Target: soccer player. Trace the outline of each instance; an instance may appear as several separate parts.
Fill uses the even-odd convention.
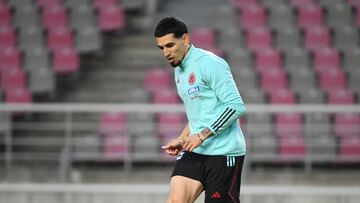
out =
[[[190,38],[187,27],[181,19],[174,17],[165,17],[157,25],[154,33],[157,45],[169,63],[174,69],[174,77],[178,93],[185,106],[188,123],[180,135],[162,147],[168,155],[177,156],[170,182],[170,191],[167,203],[190,203],[195,201],[202,191],[205,191],[205,203],[216,202],[228,203],[239,202],[241,178],[241,173],[246,149],[243,135],[237,120],[245,112],[245,107],[235,83],[229,67],[226,61],[210,52],[196,47],[190,43]]]

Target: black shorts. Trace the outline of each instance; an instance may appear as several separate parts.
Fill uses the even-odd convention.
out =
[[[172,176],[176,176],[177,175],[187,177],[201,182],[205,191],[205,202],[208,203],[212,202],[231,203],[239,203],[241,179],[241,174],[244,158],[244,156],[208,156],[186,151],[179,154],[173,171]]]

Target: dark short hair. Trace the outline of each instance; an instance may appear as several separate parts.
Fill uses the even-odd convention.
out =
[[[183,21],[179,18],[175,17],[165,17],[158,23],[155,29],[154,34],[155,37],[160,37],[173,33],[175,38],[179,38],[183,36],[183,34],[188,33],[187,27]]]

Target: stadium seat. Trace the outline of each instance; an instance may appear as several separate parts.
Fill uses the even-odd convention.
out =
[[[341,3],[331,2],[333,3],[327,5],[326,8],[326,25],[330,28],[334,29],[338,28],[342,28],[345,24],[349,26],[353,25],[353,16],[351,8],[352,7],[345,3]]]
[[[103,138],[104,140],[103,152],[103,156],[102,158],[107,161],[111,161],[111,160],[115,161],[124,160],[128,154],[128,145],[129,145],[128,141],[128,137],[124,136],[111,135]]]
[[[334,131],[337,137],[348,137],[353,136],[360,137],[360,115],[357,113],[335,113],[334,116]]]
[[[242,67],[235,67],[231,69],[235,80],[238,87],[245,91],[248,89],[253,89],[257,87],[258,85],[257,75],[255,71],[253,69]]]
[[[360,100],[360,88],[359,90],[360,84],[360,69],[353,69],[352,71],[348,71],[348,86],[350,90],[354,91],[354,94],[355,92]]]
[[[223,30],[228,28],[233,27],[236,29],[239,29],[238,26],[234,27],[234,25],[238,25],[238,13],[237,15],[236,10],[232,5],[226,4],[224,4],[216,8],[216,12],[214,13],[213,24],[215,29],[219,30]]]
[[[282,69],[269,69],[266,71],[260,72],[259,77],[260,75],[260,85],[263,91],[264,90],[266,92],[270,92],[275,91],[281,89],[287,88],[288,84],[287,77],[285,73]]]
[[[22,60],[20,52],[17,48],[13,47],[6,47],[0,50],[0,70],[7,70],[13,68],[19,69],[21,66],[21,62]]]
[[[42,11],[42,18],[41,23],[45,30],[49,30],[54,29],[60,27],[67,27],[68,25],[68,18],[66,8],[61,5],[56,5],[54,6],[44,7]]]
[[[133,112],[135,113],[128,113],[126,116],[126,125],[127,131],[130,137],[137,136],[141,136],[139,137],[146,136],[155,136],[156,134],[156,130],[155,123],[154,114],[150,113],[142,113],[144,112],[139,113]]]
[[[93,8],[87,4],[82,5],[81,3],[81,5],[74,7],[71,8],[69,16],[70,16],[70,27],[76,31],[78,32],[81,30],[83,30],[89,27],[96,27],[97,31],[98,30],[100,29],[97,29],[96,20],[96,16]]]
[[[352,136],[350,137],[344,137],[340,138],[339,155],[339,161],[346,162],[357,162],[359,161],[360,153],[360,137],[356,136]]]
[[[34,47],[33,49],[25,51],[24,56],[24,66],[25,70],[30,72],[33,70],[35,70],[40,67],[50,67],[51,64],[50,59],[49,53],[47,49],[46,48]]]
[[[253,68],[253,61],[251,52],[249,50],[241,48],[238,48],[228,53],[228,61],[232,69],[241,68],[249,68],[247,69]]]
[[[98,131],[101,136],[106,136],[104,137],[111,136],[115,136],[120,137],[125,135],[126,131],[126,117],[125,113],[121,112],[105,112],[101,114],[99,118],[99,129]]]
[[[289,0],[289,4],[295,8],[297,8],[297,9],[311,5],[316,5],[315,0]]]
[[[53,51],[55,50],[59,50],[67,48],[74,48],[74,43],[73,34],[69,28],[65,27],[55,27],[57,28],[50,29],[47,34],[46,38],[47,42],[47,46],[49,50]]]
[[[62,4],[62,0],[35,0],[36,3],[38,7],[42,8],[56,6],[60,6]]]
[[[26,75],[22,68],[13,68],[8,70],[3,70],[1,73],[1,89],[7,91],[9,91],[20,88],[24,88],[27,86]]]
[[[1,3],[0,6],[0,27],[5,26],[10,26],[11,24],[11,15],[9,7],[3,3]]]
[[[287,70],[290,69],[296,69],[300,67],[310,67],[311,61],[309,51],[303,48],[295,48],[293,49],[287,50],[284,54],[284,61],[285,67]]]
[[[273,90],[268,92],[269,102],[271,104],[295,104],[296,102],[295,94],[292,90],[285,88],[281,89],[279,89]]]
[[[282,59],[280,54],[279,51],[273,48],[267,48],[265,49],[256,51],[254,54],[255,54],[255,69],[259,72],[263,72],[263,71],[267,72],[269,68],[270,69],[282,69],[283,63],[282,64]]]
[[[319,85],[320,89],[327,92],[330,91],[338,89],[344,89],[346,86],[346,78],[344,72],[339,68],[330,68],[326,70],[328,71],[323,71],[319,72]]]
[[[344,69],[350,72],[352,72],[352,70],[358,70],[358,69],[360,66],[360,50],[357,46],[356,48],[353,48],[344,50],[344,59],[343,61],[344,65]]]
[[[220,32],[218,33],[219,37],[217,38],[219,39],[218,46],[220,50],[222,50],[227,53],[227,56],[229,56],[231,51],[232,52],[233,52],[241,47],[243,47],[243,37],[242,32],[232,26],[230,27],[225,28]]]
[[[30,51],[34,49],[35,48],[41,48],[45,47],[44,37],[43,30],[40,26],[30,26],[32,27],[27,27],[22,29],[19,31],[18,40],[18,48],[19,48],[24,51]]]
[[[4,101],[7,103],[32,103],[32,96],[29,90],[25,88],[16,88],[18,89],[14,89],[7,91],[5,91],[5,97]]]
[[[296,162],[303,161],[305,157],[306,153],[305,148],[305,142],[303,137],[296,135],[298,136],[293,136],[283,137],[278,140],[278,158],[277,156],[278,161],[289,162]]]
[[[35,5],[31,4],[27,5],[24,1],[20,1],[24,3],[24,4],[16,9],[13,15],[13,25],[17,28],[21,29],[25,29],[29,27],[35,27],[40,25],[39,14],[38,8]]]
[[[246,118],[247,122],[246,129],[247,134],[252,137],[259,136],[272,136],[273,134],[274,128],[273,124],[272,115],[271,114],[261,113],[249,113]]]
[[[0,25],[0,48],[9,47],[14,47],[16,44],[16,35],[14,29],[10,26],[4,25]],[[0,18],[1,20],[1,15]]]
[[[247,88],[241,89],[241,86],[238,87],[238,88],[240,91],[240,93],[244,102],[247,103],[259,104],[263,104],[267,102],[266,97],[266,95],[261,89],[257,88]]]
[[[338,146],[337,148],[337,142],[334,136],[330,134],[326,133],[321,133],[319,134],[314,134],[310,137],[306,137],[305,141],[306,147],[306,151],[308,152],[307,156],[311,156],[311,160],[318,163],[325,163],[332,162],[336,159]]]
[[[309,136],[315,137],[319,135],[322,135],[333,136],[331,133],[333,132],[332,127],[331,117],[329,113],[315,112],[311,112],[313,113],[306,113],[304,116],[304,121],[305,125],[304,127],[305,131],[304,135],[307,137],[311,137]]]
[[[339,88],[341,89],[332,89],[328,90],[328,96],[327,103],[330,104],[348,104],[350,105],[355,103],[355,101],[354,96],[352,91],[348,89],[343,89]]]
[[[116,0],[90,0],[92,5],[95,9],[99,9],[100,7],[104,7],[118,5],[118,1]]]
[[[301,46],[302,38],[302,37],[298,29],[294,27],[288,27],[290,26],[286,27],[283,27],[276,30],[275,37],[274,36],[275,43],[275,47],[279,50],[285,52],[287,52],[295,49]]]
[[[239,11],[242,11],[240,10],[245,9],[250,6],[254,5],[258,5],[258,0],[232,0],[231,3],[232,6]]]
[[[328,29],[326,27],[322,26],[315,26],[317,27],[312,27],[305,30],[304,37],[304,45],[308,50],[313,51],[318,50],[316,49],[321,49],[330,47],[331,39],[330,33]]]
[[[293,9],[288,4],[284,3],[276,6],[269,10],[270,11],[268,17],[268,26],[273,29],[277,31],[279,30],[283,30],[285,28],[293,28],[295,24],[296,20]],[[266,2],[270,2],[268,1],[263,1]]]
[[[274,160],[277,156],[278,143],[277,142],[276,138],[271,135],[266,135],[261,136],[249,136],[247,140],[249,140],[251,147],[249,151],[251,155],[252,161],[257,162],[257,161],[261,162],[265,162]]]
[[[31,0],[8,0],[7,3],[11,8],[18,9],[24,7],[28,7],[29,5],[33,5],[33,1]]]
[[[334,29],[334,36],[333,40],[334,44],[334,47],[340,50],[345,51],[357,48],[359,44],[359,34],[358,29],[357,29],[353,26],[349,25],[345,25],[343,26],[339,26],[339,28]]]
[[[326,48],[314,50],[313,55],[313,65],[315,70],[319,71],[332,68],[336,68],[340,66],[341,61],[340,54],[336,49],[327,47],[329,48]]]
[[[97,21],[97,25],[99,29],[103,32],[119,31],[125,28],[125,15],[123,10],[122,7],[118,6],[108,6],[106,7],[100,7],[98,10]]]
[[[326,100],[326,96],[324,92],[319,89],[314,87],[315,88],[308,88],[301,90],[296,90],[296,94],[297,94],[299,99],[299,103],[304,104],[323,104]]]
[[[165,70],[162,68],[153,68],[151,69],[145,73],[144,82],[144,88],[150,92],[159,91],[163,90],[161,89],[166,89],[172,86],[172,78],[169,71]]]
[[[245,7],[241,10],[239,22],[240,24],[239,28],[240,27],[247,31],[255,29],[260,27],[264,27],[266,23],[266,19],[267,17],[264,9],[262,6],[254,4],[253,4],[246,7]]]
[[[293,113],[277,113],[274,115],[275,121],[275,130],[276,136],[281,137],[285,136],[286,137],[290,135],[290,136],[299,135],[299,136],[303,134],[303,122],[301,113],[295,112]]]
[[[85,27],[82,29],[78,29],[74,37],[75,37],[75,45],[76,51],[77,49],[79,53],[86,53],[97,52],[101,51],[103,43],[102,40],[102,36],[98,29],[92,26],[88,26],[90,27]]]
[[[216,40],[215,31],[212,29],[210,28],[202,27],[200,28],[194,28],[191,34],[191,40],[194,45],[201,48],[205,48],[204,49],[216,47]]]
[[[152,92],[152,102],[155,104],[175,104],[179,102],[178,95],[176,91],[177,90],[169,89],[163,89],[161,90]]]
[[[317,82],[316,84],[317,79],[313,70],[312,70],[307,67],[299,67],[297,68],[291,69],[288,71],[289,77],[289,85],[292,90],[298,93],[299,92],[300,93],[306,91],[310,89],[313,89],[317,87]]]
[[[90,5],[90,1],[88,0],[62,0],[65,5],[66,6],[70,8],[71,9],[75,9],[73,8],[80,7],[86,5]]]
[[[53,97],[56,93],[56,77],[54,73],[49,67],[45,66],[46,67],[38,67],[35,69],[33,69],[29,72],[28,77],[28,87],[32,94],[35,95],[43,95],[45,94],[51,97]]]
[[[181,135],[180,134],[186,125],[185,119],[183,113],[157,113],[157,118],[158,124],[157,128],[158,130],[158,136],[162,138],[165,137],[177,135]]]
[[[80,61],[79,56],[76,50],[74,49],[69,48],[65,48],[60,50],[55,50],[53,53],[53,59],[52,61],[54,70],[56,74],[70,74],[75,73],[79,70],[80,66]]]
[[[321,7],[315,4],[310,4],[298,7],[297,8],[297,24],[299,27],[300,28],[305,30],[313,27],[322,26],[324,22],[324,18],[323,14],[322,9]]]
[[[260,27],[255,29],[247,31],[246,34],[246,47],[252,51],[262,50],[263,49],[267,48],[271,48],[272,44],[272,38],[271,33],[269,29],[264,27]]]

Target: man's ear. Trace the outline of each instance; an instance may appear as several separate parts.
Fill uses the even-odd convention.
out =
[[[184,35],[183,33],[182,40],[185,45],[190,45],[190,37],[188,33],[185,33]]]

